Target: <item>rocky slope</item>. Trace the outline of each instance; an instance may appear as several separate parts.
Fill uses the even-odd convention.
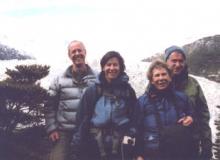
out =
[[[216,36],[205,37],[197,40],[189,44],[182,46],[186,52],[187,56],[187,60],[189,68],[189,73],[190,73],[197,76],[201,76],[214,81],[219,82],[220,82],[220,35],[214,35]],[[142,61],[150,62],[157,58],[163,58],[162,53],[157,53],[153,56],[147,58]]]
[[[19,51],[13,48],[7,46],[0,43],[0,60],[10,60],[15,59],[22,60],[29,59],[33,59],[33,57],[29,56],[25,53],[21,53],[21,51]]]
[[[214,36],[206,37],[198,40],[194,42],[183,46],[183,47],[187,54],[188,63],[189,67],[189,72],[195,75],[202,76],[215,81],[220,82],[220,35],[216,35]]]

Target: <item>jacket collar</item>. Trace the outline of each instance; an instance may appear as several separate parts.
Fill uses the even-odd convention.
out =
[[[127,85],[129,80],[129,79],[128,75],[124,72],[122,73],[115,79],[111,82],[110,83],[108,82],[107,81],[105,77],[105,75],[103,71],[102,71],[98,74],[100,75],[96,78],[98,78],[96,83],[102,85],[100,86],[110,87]]]
[[[174,91],[172,82],[165,90],[162,90],[162,91],[155,88],[154,85],[150,84],[145,93],[146,93],[147,96],[151,99],[163,98],[168,97],[166,98],[172,97]]]
[[[64,74],[65,78],[66,77],[72,78],[74,82],[78,83],[79,82],[85,82],[87,78],[88,79],[95,79],[96,74],[94,72],[90,67],[90,66],[86,64],[87,70],[87,72],[86,72],[78,77],[75,77],[78,75],[73,75],[72,70],[72,65],[67,68]]]
[[[180,90],[184,87],[187,82],[188,78],[188,67],[186,66],[182,71],[180,74],[173,76],[172,80],[173,82],[174,88],[178,90]]]

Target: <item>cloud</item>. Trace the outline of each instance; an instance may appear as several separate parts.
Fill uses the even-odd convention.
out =
[[[54,61],[68,61],[66,55],[66,47],[69,42],[74,39],[82,40],[86,44],[88,52],[88,59],[100,58],[103,54],[109,50],[116,50],[120,52],[130,61],[137,59],[141,59],[161,51],[169,45],[173,44],[182,45],[207,35],[218,34],[220,30],[220,22],[218,22],[218,17],[220,10],[217,0],[207,1],[209,0],[200,1],[196,0],[192,1],[187,0],[183,1],[169,0],[135,0],[113,0],[109,1],[97,0],[92,1],[88,0],[52,0],[38,0],[40,1],[29,0],[11,1],[0,2],[0,17],[2,22],[0,33],[1,40],[13,46],[27,51],[33,54],[41,60],[51,62],[51,56]]]

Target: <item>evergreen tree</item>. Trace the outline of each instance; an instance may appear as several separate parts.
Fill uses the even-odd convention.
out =
[[[46,90],[40,86],[39,80],[43,78],[48,75],[50,66],[36,65],[17,65],[15,70],[7,69],[5,73],[8,75],[8,78],[1,82],[0,83],[0,123],[0,127],[4,129],[7,133],[11,133],[16,127],[19,124],[31,126],[36,126],[42,124],[44,115],[44,110],[43,105],[44,101],[48,99],[48,95]]]

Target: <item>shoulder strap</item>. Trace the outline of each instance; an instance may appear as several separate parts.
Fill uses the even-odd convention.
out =
[[[97,84],[96,87],[96,98],[95,103],[96,103],[98,99],[102,96],[103,91],[100,85]]]

